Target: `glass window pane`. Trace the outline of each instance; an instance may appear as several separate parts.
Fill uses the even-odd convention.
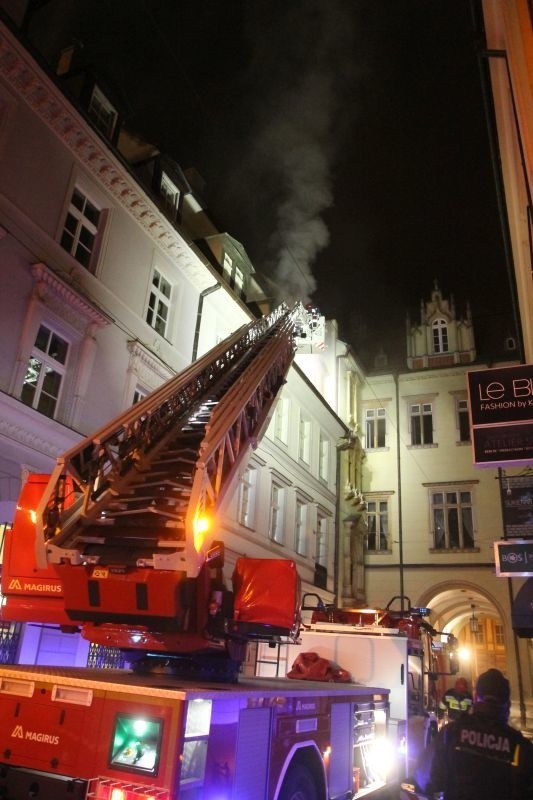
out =
[[[474,546],[472,511],[470,507],[463,507],[461,511],[461,515],[463,531],[463,547],[470,548]]]
[[[446,544],[445,539],[444,514],[443,509],[437,508],[433,511],[434,525],[435,548],[441,549],[445,547]]]
[[[48,352],[55,360],[62,364],[65,364],[68,348],[68,343],[55,334],[52,334],[51,338],[50,345]]]
[[[56,404],[56,398],[50,396],[43,393],[41,393],[38,401],[36,410],[45,415],[51,418],[53,418],[55,412]]]
[[[48,353],[49,342],[51,334],[51,331],[47,328],[41,324],[38,331],[35,342],[35,347],[44,353]]]
[[[452,547],[456,548],[460,546],[459,535],[459,529],[458,508],[450,508],[448,511],[449,544],[449,547]]]
[[[90,262],[90,252],[86,248],[79,244],[74,254],[77,261],[83,266],[88,267]]]
[[[85,212],[84,214],[88,221],[92,223],[96,227],[97,227],[100,215],[100,211],[88,200],[87,200],[85,208]]]
[[[61,375],[50,367],[46,367],[45,369],[42,390],[49,395],[56,397],[58,397],[61,380]]]
[[[75,207],[81,211],[83,210],[85,199],[84,195],[75,187],[73,193],[72,199],[72,203]]]

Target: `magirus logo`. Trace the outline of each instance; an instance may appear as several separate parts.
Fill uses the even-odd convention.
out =
[[[59,582],[38,582],[17,578],[12,578],[8,585],[8,589],[12,591],[23,591],[27,592],[29,591],[39,593],[61,593],[62,587]]]
[[[20,739],[34,741],[45,744],[58,745],[59,743],[59,736],[25,729],[20,724],[15,726],[11,734],[11,738],[15,738]]]

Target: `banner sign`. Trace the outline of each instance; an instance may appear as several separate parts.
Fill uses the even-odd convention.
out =
[[[496,574],[499,577],[522,577],[533,576],[533,540],[516,540],[512,541],[500,540],[494,543],[495,554]]]
[[[505,538],[533,538],[533,474],[521,476],[506,476],[500,479],[501,501]]]
[[[533,462],[533,365],[529,364],[485,370],[467,372],[469,399],[469,408],[474,456],[474,463],[479,466],[521,466]]]

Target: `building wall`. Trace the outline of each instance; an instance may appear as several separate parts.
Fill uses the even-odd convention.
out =
[[[429,621],[436,629],[455,635],[467,645],[474,662],[460,664],[471,682],[484,669],[497,663],[508,675],[513,686],[514,718],[521,724],[532,716],[532,677],[529,642],[515,640],[511,622],[512,600],[523,582],[519,579],[511,582],[496,576],[494,543],[504,536],[499,478],[519,474],[517,469],[480,468],[475,466],[469,428],[460,426],[459,413],[466,413],[468,371],[487,369],[489,365],[475,362],[467,366],[456,365],[368,375],[362,386],[362,435],[365,452],[362,487],[367,509],[367,547],[365,555],[365,586],[367,602],[371,607],[384,608],[395,598],[392,608],[416,606],[430,607]],[[380,501],[388,505],[386,539],[380,547],[371,547],[371,504]],[[385,440],[374,446],[364,421],[367,409],[383,411],[386,427]],[[431,422],[422,432],[423,442],[413,438],[413,408],[430,410]],[[432,344],[428,336],[426,348],[420,353],[425,364],[437,358],[445,365],[451,359],[431,352]],[[467,537],[455,539],[454,514],[457,507],[458,518],[467,520],[461,531]],[[480,628],[477,640],[469,634],[470,618],[475,609]],[[447,523],[442,535],[440,508]],[[432,325],[430,316],[421,327]],[[447,684],[445,678],[440,678],[443,690]]]

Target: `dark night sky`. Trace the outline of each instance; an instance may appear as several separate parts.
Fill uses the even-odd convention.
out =
[[[120,90],[127,111],[126,122],[170,153],[183,168],[194,166],[205,180],[208,204],[216,222],[243,243],[255,267],[276,281],[280,298],[311,297],[327,316],[336,318],[363,361],[371,359],[381,343],[390,353],[403,346],[406,312],[418,319],[421,298],[427,299],[436,278],[445,294],[455,296],[458,314],[464,315],[467,299],[472,304],[479,353],[489,350],[490,331],[508,323],[511,306],[486,127],[470,0],[180,0],[107,0],[97,5],[86,0],[52,0],[34,19],[30,35],[51,34],[50,58],[70,35],[79,38],[87,54]]]

